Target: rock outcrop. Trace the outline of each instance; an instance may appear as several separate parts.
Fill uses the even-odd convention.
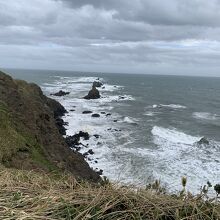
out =
[[[102,87],[103,85],[103,83],[99,81],[94,81],[93,83],[93,87]]]
[[[72,173],[76,178],[83,179],[95,182],[101,180],[98,174],[91,169],[81,154],[72,151],[66,143],[62,135],[64,133],[63,126],[65,122],[60,118],[66,113],[65,108],[58,102],[45,96],[39,86],[35,84],[30,84],[24,81],[16,80],[0,71],[0,163],[7,167],[12,167],[20,169],[52,171],[67,171]]]
[[[101,97],[98,89],[97,89],[94,85],[90,91],[89,91],[88,95],[85,96],[84,99],[97,99]]]
[[[98,118],[100,117],[100,115],[96,113],[94,114],[92,114],[91,117]]]
[[[202,138],[197,142],[196,143],[200,145],[209,145],[209,141],[204,137]]]
[[[62,90],[59,91],[59,92],[51,94],[51,95],[56,96],[63,96],[71,94],[69,93],[71,92],[66,92]]]
[[[89,114],[94,113],[92,111],[88,110],[84,111],[83,110],[82,114]]]

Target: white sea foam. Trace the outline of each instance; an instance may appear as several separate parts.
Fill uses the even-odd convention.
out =
[[[169,104],[167,105],[163,104],[158,105],[160,106],[174,109],[186,109],[187,107],[182,105],[176,104]]]
[[[89,140],[80,140],[86,146],[88,143],[89,148],[83,147],[79,152],[84,153],[91,149],[94,151],[95,155],[89,155],[88,163],[94,168],[104,169],[104,174],[115,181],[121,170],[123,165],[116,164],[112,155],[117,153],[120,149],[114,146],[121,146],[117,141],[128,143],[131,135],[126,132],[120,133],[120,128],[117,127],[122,123],[114,123],[112,119],[119,120],[121,116],[111,112],[111,116],[106,118],[106,114],[100,114],[101,111],[108,113],[115,107],[111,103],[117,102],[121,102],[135,99],[131,96],[127,95],[122,96],[111,94],[115,91],[124,89],[122,86],[114,85],[110,85],[104,82],[104,87],[99,88],[101,95],[101,99],[91,100],[86,100],[82,98],[85,94],[86,95],[91,87],[93,81],[97,79],[96,77],[56,77],[53,83],[46,83],[43,85],[43,89],[47,94],[51,94],[61,90],[70,92],[70,94],[66,96],[60,97],[52,96],[56,99],[70,112],[63,117],[64,121],[68,122],[67,131],[67,135],[72,135],[81,131],[88,132],[91,136]],[[101,117],[97,118],[91,117],[91,114],[83,114],[81,113],[86,110],[90,110],[94,113],[99,113]],[[132,118],[125,118],[124,123],[135,123]],[[96,134],[100,135],[100,138],[93,137]],[[93,161],[98,160],[98,165]],[[105,80],[99,79],[103,82]],[[107,165],[108,169],[105,169]],[[123,179],[127,179],[124,176]]]
[[[112,92],[123,88],[123,86],[113,85],[104,84],[100,89],[101,92],[104,91]]]
[[[103,81],[103,78],[95,77],[69,77],[57,76],[53,76],[55,78],[59,78],[57,79],[62,81],[63,82],[69,81],[67,82],[71,83],[93,83],[93,82],[98,80],[99,81]]]
[[[96,77],[64,77],[56,79],[53,83],[44,84],[43,89],[48,94],[61,90],[70,91],[69,95],[62,97],[53,97],[62,103],[69,112],[63,119],[69,123],[67,127],[67,135],[73,135],[81,130],[89,132],[91,136],[90,140],[81,140],[84,145],[89,144],[89,148],[82,148],[80,153],[84,153],[90,149],[94,151],[95,155],[89,155],[89,158],[94,160],[87,162],[94,168],[103,169],[106,176],[113,180],[119,180],[126,183],[136,183],[140,180],[144,184],[146,180],[142,177],[151,173],[154,178],[159,178],[164,182],[176,189],[180,186],[180,178],[184,175],[188,175],[188,181],[192,190],[197,191],[200,186],[208,180],[217,182],[220,175],[220,167],[215,164],[220,159],[219,144],[211,140],[208,149],[203,146],[198,146],[194,143],[198,141],[201,137],[191,135],[186,132],[180,131],[175,128],[167,128],[156,126],[151,129],[152,146],[147,147],[145,146],[141,147],[131,144],[134,142],[133,135],[133,130],[125,129],[121,133],[119,130],[124,127],[129,127],[129,124],[136,123],[137,119],[129,117],[123,117],[115,112],[111,112],[114,107],[115,103],[120,102],[119,106],[125,101],[130,101],[135,99],[131,96],[127,95],[123,95],[124,99],[117,95],[121,89],[123,93],[123,87],[111,85],[104,83],[105,89],[100,89],[102,98],[95,100],[85,100],[81,98],[87,94],[93,81],[97,79]],[[146,116],[152,116],[160,113],[160,108],[184,109],[187,107],[177,104],[172,104],[168,105],[160,104],[156,104],[147,107]],[[90,114],[81,114],[85,110],[90,110],[94,113],[99,113],[102,111],[113,114],[107,118],[104,114],[100,114],[100,118],[92,118]],[[98,133],[101,137],[97,140],[93,135]],[[117,120],[122,123],[114,123],[113,119]],[[98,160],[98,165],[93,161]],[[140,160],[135,160],[138,158],[143,158]],[[138,161],[142,161],[139,165]]]
[[[195,143],[195,142],[200,140],[202,138],[200,137],[196,137],[189,135],[186,134],[182,132],[172,128],[172,129],[160,127],[158,126],[154,126],[152,130],[152,134],[157,137],[161,138],[170,142],[176,143],[191,144]]]
[[[177,104],[154,104],[150,106],[147,106],[147,109],[152,108],[154,109],[159,108],[164,108],[179,109],[186,109],[187,107],[183,105]]]
[[[153,140],[157,147],[158,148],[148,149],[148,152],[150,156],[150,160],[157,160],[153,167],[154,173],[154,178],[159,178],[170,186],[170,185],[175,189],[181,189],[180,180],[181,176],[187,176],[190,186],[190,190],[194,192],[198,192],[199,188],[209,180],[216,182],[218,181],[217,176],[220,176],[220,167],[215,165],[220,155],[220,152],[215,150],[214,145],[219,146],[219,143],[211,141],[208,149],[194,143],[202,137],[192,136],[174,128],[165,128],[157,126],[153,126],[152,133],[154,138]],[[163,172],[160,170],[163,169]]]
[[[206,112],[194,112],[193,115],[193,117],[197,119],[212,120],[216,120],[219,116],[216,114],[214,114]]]
[[[156,116],[155,115],[159,113],[156,112],[148,111],[143,114],[150,117]]]
[[[137,124],[137,120],[133,119],[130,117],[124,117],[124,120],[123,121],[127,123],[133,124]]]

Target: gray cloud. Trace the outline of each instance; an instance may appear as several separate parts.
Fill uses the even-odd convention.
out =
[[[63,0],[73,7],[81,7],[85,5],[90,5],[96,8],[100,8],[108,10],[116,10],[117,12],[116,18],[134,21],[138,21],[155,25],[187,25],[210,26],[220,26],[220,0],[183,0],[170,0],[166,1],[156,0],[153,1],[149,0],[131,0],[133,1],[117,0],[106,1],[100,0]]]
[[[220,56],[220,0],[171,0],[167,1],[155,0],[135,0],[131,1],[123,0],[51,0],[15,0],[0,1],[0,65],[7,67],[63,69],[71,69],[113,72],[143,72],[168,73],[172,71],[178,73],[206,73],[209,67],[214,74],[218,74],[220,67],[218,60]]]

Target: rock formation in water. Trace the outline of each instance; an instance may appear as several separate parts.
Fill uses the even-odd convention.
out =
[[[101,97],[98,89],[97,89],[94,85],[90,91],[89,91],[88,95],[85,96],[84,99],[97,99]]]
[[[93,87],[102,87],[103,85],[103,83],[99,81],[94,81],[93,83]]]
[[[15,80],[2,72],[0,72],[0,163],[6,167],[11,167],[20,169],[52,171],[67,171],[72,173],[75,177],[96,182],[100,180],[100,176],[96,172],[91,169],[81,154],[74,152],[69,148],[62,135],[64,132],[64,123],[61,118],[66,112],[65,108],[58,102],[45,96],[39,86],[35,84],[26,82],[21,80]]]
[[[59,91],[59,92],[51,94],[51,95],[56,96],[63,96],[71,94],[69,93],[71,92],[66,92],[62,90]]]
[[[209,141],[204,137],[200,139],[197,143],[197,144],[202,145],[202,144],[207,145],[209,145]]]

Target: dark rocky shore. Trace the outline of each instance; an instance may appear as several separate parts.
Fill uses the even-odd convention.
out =
[[[91,136],[88,132],[80,131],[79,132],[73,135],[65,137],[65,141],[68,146],[72,150],[76,153],[79,153],[82,148],[84,148],[86,152],[81,155],[87,160],[90,161],[94,161],[94,163],[98,163],[97,159],[92,159],[88,156],[94,155],[94,151],[90,148],[88,144],[84,145],[81,140],[89,140]],[[87,99],[97,99],[101,98],[100,91],[96,88],[98,87],[102,87],[103,83],[98,80],[100,79],[98,79],[92,83],[92,88],[85,97],[82,98]],[[66,112],[67,113],[64,108],[60,113],[62,113],[57,117],[55,118],[56,122],[56,124],[61,135],[66,135],[66,130],[65,126],[69,125],[59,116],[63,116]],[[98,118],[102,116],[98,113],[92,113],[94,112],[90,110],[86,110],[81,113],[83,114],[89,114],[94,118]],[[60,91],[50,95],[57,96],[65,96],[70,94],[70,92],[65,92],[61,90]],[[103,174],[103,170],[98,170],[100,169],[96,168],[95,171],[98,175],[102,175]],[[107,118],[107,116],[112,115],[109,113],[101,112],[101,114],[105,114]],[[100,135],[96,134],[97,135],[92,135],[98,140],[100,137]],[[76,111],[73,109],[69,111]]]
[[[34,84],[30,84],[24,81],[14,79],[2,72],[0,72],[0,135],[1,139],[0,146],[0,163],[7,167],[12,167],[20,169],[54,171],[67,171],[72,173],[75,177],[91,181],[96,182],[101,180],[100,176],[93,170],[89,166],[82,155],[76,151],[71,150],[69,147],[72,143],[76,144],[78,140],[77,136],[69,141],[62,136],[66,134],[65,129],[65,123],[61,117],[67,112],[63,106],[56,101],[45,96],[38,85]],[[84,133],[80,133],[77,135],[84,138],[88,138],[88,135]],[[69,92],[62,93],[60,91],[58,95],[67,95]]]

